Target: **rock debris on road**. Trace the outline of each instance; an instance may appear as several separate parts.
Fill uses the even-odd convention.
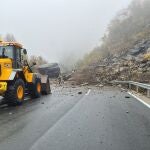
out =
[[[131,97],[129,101],[125,101],[127,94],[126,92],[113,87],[104,87],[102,90],[97,87],[88,87],[77,87],[73,88],[65,87],[63,88],[59,87],[53,89],[53,94],[34,100],[28,100],[20,107],[14,107],[0,108],[0,150],[74,150],[146,150],[150,150],[150,109],[145,106],[138,101]],[[81,90],[81,94],[78,94]]]

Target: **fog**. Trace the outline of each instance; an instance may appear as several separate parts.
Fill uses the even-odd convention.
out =
[[[92,50],[99,42],[105,31],[107,26],[110,21],[120,9],[126,8],[131,0],[4,0],[6,1],[0,0],[1,7],[0,14],[0,34],[4,35],[8,33],[13,33],[16,39],[20,42],[27,48],[30,55],[40,55],[46,58],[50,63],[55,61],[60,62],[64,61],[68,63],[82,57],[86,53]]]

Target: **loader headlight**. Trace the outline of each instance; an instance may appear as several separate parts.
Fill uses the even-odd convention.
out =
[[[10,63],[4,63],[4,67],[7,68],[12,68],[12,64]]]

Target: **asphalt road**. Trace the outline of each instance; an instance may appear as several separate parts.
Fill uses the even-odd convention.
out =
[[[150,150],[150,109],[145,106],[135,99],[131,97],[129,98],[124,98],[129,94],[113,87],[107,87],[100,89],[93,87],[92,86],[90,91],[87,87],[65,88],[60,87],[54,89],[52,95],[41,97],[40,99],[32,100],[27,100],[21,107],[8,107],[4,105],[0,106],[0,150]],[[82,90],[82,95],[77,93]]]

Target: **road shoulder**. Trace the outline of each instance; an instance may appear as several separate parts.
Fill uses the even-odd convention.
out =
[[[147,97],[141,94],[134,91],[128,91],[128,95],[129,94],[134,97],[134,98],[142,103],[149,108],[150,108],[150,98]]]

